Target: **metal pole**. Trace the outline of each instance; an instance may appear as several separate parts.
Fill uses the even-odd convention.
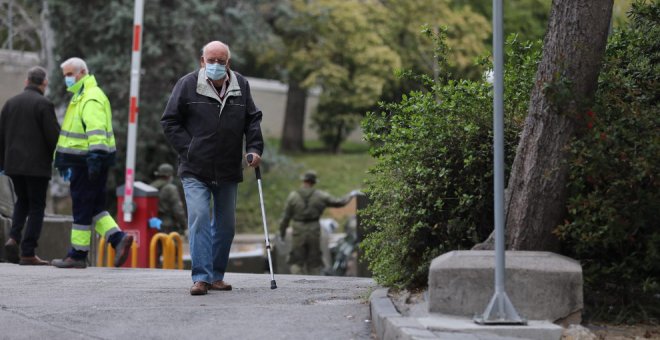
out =
[[[504,226],[505,222],[504,215],[504,132],[503,99],[503,19],[502,0],[493,0],[493,32],[494,64],[494,160],[494,208],[495,230],[495,253],[496,257],[495,280],[495,292],[483,314],[474,318],[475,322],[479,324],[526,324],[526,321],[519,316],[509,299],[505,291],[505,239]]]
[[[267,251],[268,260],[271,279],[271,289],[276,289],[277,287],[274,276],[271,253],[271,248],[270,244],[266,218],[266,213],[265,211],[263,195],[261,178],[258,178],[257,183],[258,181],[258,188],[260,200],[260,204],[262,215],[262,220],[264,228],[265,240]],[[259,167],[255,169],[259,172]]]
[[[267,224],[266,213],[264,203],[260,167],[257,166],[255,169],[255,173],[258,185],[259,196],[260,200],[260,205],[262,216],[262,220],[264,229],[265,241],[267,251],[268,261],[271,279],[271,289],[276,289],[277,287],[276,282],[274,278],[274,273],[272,264],[271,249]],[[247,154],[247,160],[250,164],[253,159],[252,154]]]
[[[142,35],[144,0],[135,0],[134,15],[133,38],[131,65],[130,87],[129,120],[127,138],[127,148],[125,178],[124,199],[123,210],[124,214],[123,218],[125,222],[132,222],[132,214],[135,209],[133,202],[133,189],[135,170],[136,148],[139,93],[139,87],[141,60]]]

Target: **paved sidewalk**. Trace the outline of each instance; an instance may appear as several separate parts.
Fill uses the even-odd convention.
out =
[[[192,339],[196,338],[217,339],[373,339],[368,298],[376,286],[372,279],[316,276],[276,275],[277,289],[270,290],[270,276],[266,274],[246,274],[228,273],[225,279],[235,287],[231,292],[211,291],[205,296],[191,296],[188,291],[191,285],[190,272],[186,270],[125,269],[92,267],[85,269],[60,269],[52,267],[30,267],[0,262],[0,339]]]
[[[507,325],[491,326],[476,325],[472,318],[451,316],[428,312],[428,306],[426,302],[412,304],[410,309],[404,313],[400,313],[396,308],[385,288],[378,288],[371,294],[370,299],[371,316],[374,324],[374,332],[377,338],[383,340],[396,339],[400,340],[409,339],[429,340],[433,339],[454,340],[519,340],[523,339],[544,340],[559,340],[562,335],[562,328],[550,322],[544,321],[529,321],[527,326],[515,326]]]

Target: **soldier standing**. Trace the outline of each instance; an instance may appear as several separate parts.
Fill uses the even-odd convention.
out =
[[[320,226],[319,219],[326,207],[342,207],[349,203],[351,199],[358,191],[354,191],[341,198],[335,198],[328,193],[314,188],[317,178],[315,171],[307,171],[301,176],[302,186],[289,194],[280,224],[280,235],[283,239],[290,222],[293,228],[293,236],[291,249],[288,262],[292,274],[320,275],[323,267],[320,245]]]
[[[174,231],[184,236],[186,230],[187,222],[183,205],[177,186],[173,182],[174,169],[172,165],[165,163],[160,165],[154,173],[157,177],[150,185],[159,190],[158,217],[162,220],[161,231],[167,233]]]

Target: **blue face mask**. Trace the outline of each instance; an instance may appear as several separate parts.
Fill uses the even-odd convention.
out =
[[[206,64],[206,76],[212,80],[218,80],[224,78],[226,75],[226,67],[225,65],[217,64]]]
[[[75,76],[66,76],[64,80],[67,87],[68,88],[74,85],[76,82]]]

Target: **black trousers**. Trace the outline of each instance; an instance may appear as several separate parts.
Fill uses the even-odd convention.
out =
[[[49,178],[28,176],[10,175],[17,198],[14,208],[10,237],[20,244],[21,252],[21,256],[26,257],[30,257],[35,256],[35,250],[38,246],[38,242],[43,224],[44,212],[46,204],[46,194],[49,182]],[[27,219],[27,226],[23,235],[23,228],[26,224]]]

